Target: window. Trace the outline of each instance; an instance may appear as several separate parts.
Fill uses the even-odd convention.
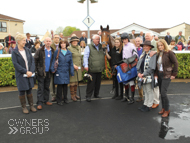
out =
[[[0,22],[0,32],[7,32],[7,23],[5,22]]]

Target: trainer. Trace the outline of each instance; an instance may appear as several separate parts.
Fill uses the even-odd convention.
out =
[[[92,39],[94,40],[87,46],[86,47],[84,53],[83,61],[84,61],[83,65],[86,71],[88,71],[88,75],[89,73],[92,77],[92,81],[88,81],[87,85],[86,94],[86,101],[89,102],[91,101],[91,97],[94,90],[94,98],[101,98],[99,97],[99,93],[101,82],[101,78],[102,72],[103,72],[105,67],[105,63],[104,56],[105,56],[104,51],[101,44],[100,43],[100,36],[98,35],[94,35]],[[109,49],[107,45],[108,50],[109,52]]]

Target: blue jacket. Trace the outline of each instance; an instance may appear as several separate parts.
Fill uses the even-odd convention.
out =
[[[72,54],[68,49],[67,52],[65,56],[64,56],[62,52],[60,51],[58,60],[58,64],[59,62],[57,70],[54,75],[54,84],[69,84],[70,82],[70,75],[73,76],[74,76],[74,70],[72,56]],[[57,56],[58,50],[56,50],[54,54],[53,62],[52,63],[51,68],[51,72],[54,72],[55,71],[54,66],[55,61]]]
[[[23,74],[26,74],[27,70],[26,67],[25,62],[22,56],[18,50],[18,47],[16,47],[14,51],[12,53],[12,60],[15,70],[15,75],[16,79],[17,87],[19,91],[28,90],[29,90],[29,89],[34,87],[34,80],[31,76],[31,78],[23,77]],[[31,71],[33,74],[35,71],[35,65],[34,60],[30,51],[28,48],[24,47],[26,54],[28,62],[28,71]]]

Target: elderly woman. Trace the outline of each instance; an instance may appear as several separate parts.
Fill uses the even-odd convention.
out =
[[[168,116],[170,112],[169,107],[169,101],[167,95],[167,90],[172,79],[175,79],[176,75],[177,77],[178,67],[178,62],[176,57],[173,51],[169,50],[166,41],[162,39],[160,39],[157,44],[158,49],[157,50],[158,55],[157,60],[157,66],[155,76],[158,77],[159,89],[160,89],[162,105],[162,110],[158,113],[162,115],[162,117],[168,117]]]
[[[17,86],[19,93],[19,97],[23,111],[25,114],[29,113],[28,109],[26,108],[26,104],[25,93],[27,96],[28,102],[30,106],[30,110],[33,112],[36,112],[36,110],[33,105],[33,100],[32,89],[34,86],[33,74],[35,71],[35,67],[34,60],[31,53],[29,49],[25,47],[26,41],[26,36],[22,34],[18,34],[16,37],[16,42],[17,40],[18,45],[12,53],[12,61],[15,68],[15,74]]]
[[[71,52],[67,50],[67,48],[69,45],[69,43],[65,40],[61,40],[59,44],[59,49],[55,51],[53,60],[51,68],[51,71],[56,74],[54,74],[54,84],[57,84],[57,96],[56,94],[57,104],[59,105],[63,105],[62,100],[62,94],[63,92],[64,102],[68,104],[67,91],[67,86],[70,82],[69,74],[70,72],[71,76],[74,76],[74,70],[72,58],[72,54]],[[56,62],[56,58],[58,58],[58,63],[57,71],[55,71],[54,63]]]
[[[2,43],[0,43],[0,54],[7,54],[6,49],[5,51],[4,47]]]
[[[73,63],[74,67],[74,77],[71,77],[70,75],[70,87],[71,99],[75,102],[78,100],[76,99],[81,99],[79,98],[81,97],[77,96],[77,84],[78,86],[77,82],[82,80],[82,69],[81,71],[82,63],[82,58],[80,46],[78,46],[79,38],[76,36],[72,36],[74,37],[71,37],[70,41],[71,45],[68,49],[72,54]]]
[[[11,53],[15,50],[16,44],[16,42],[15,41],[11,41],[11,44],[9,50],[9,54],[13,54]]]
[[[140,57],[136,67],[137,69],[138,77],[138,81],[139,89],[143,83],[143,88],[145,95],[144,93],[145,98],[143,106],[140,108],[139,109],[144,112],[149,112],[153,104],[154,100],[154,91],[153,93],[154,85],[154,72],[156,68],[156,53],[155,51],[151,51],[152,47],[153,49],[154,47],[155,46],[151,45],[151,41],[145,41],[142,45],[141,43],[141,47],[143,47],[143,51],[144,50]]]

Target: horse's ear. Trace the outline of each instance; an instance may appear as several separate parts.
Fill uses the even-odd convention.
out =
[[[109,25],[107,25],[107,30],[109,30]]]
[[[103,30],[102,24],[100,27],[101,30]]]

